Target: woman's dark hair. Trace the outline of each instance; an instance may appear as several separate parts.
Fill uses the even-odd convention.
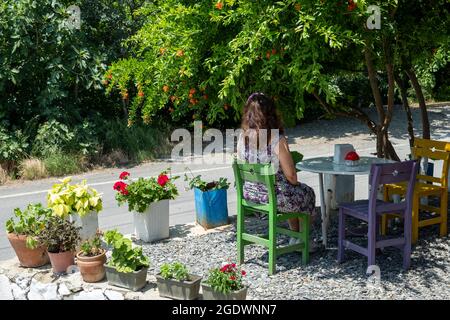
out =
[[[258,132],[262,129],[267,129],[268,138],[267,143],[269,143],[271,139],[271,129],[278,129],[280,135],[284,134],[284,130],[281,119],[275,107],[273,100],[268,97],[263,93],[253,93],[248,99],[244,107],[243,117],[241,126],[244,131],[245,132],[252,129]]]

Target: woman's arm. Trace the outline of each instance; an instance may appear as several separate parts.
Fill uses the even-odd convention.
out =
[[[295,167],[289,148],[286,138],[282,136],[279,141],[278,148],[278,155],[281,168],[283,173],[289,182],[294,185],[298,184],[297,173]]]

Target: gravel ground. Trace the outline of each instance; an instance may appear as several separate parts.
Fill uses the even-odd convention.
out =
[[[337,250],[337,213],[331,217],[329,232],[329,242],[327,250],[321,249],[311,255],[310,263],[306,266],[301,265],[299,254],[294,253],[281,256],[277,260],[277,274],[268,277],[268,254],[265,248],[253,245],[246,247],[244,268],[247,272],[246,283],[250,286],[248,299],[281,299],[285,300],[300,299],[449,299],[450,280],[448,276],[450,269],[450,240],[449,236],[442,238],[437,237],[439,229],[435,226],[420,229],[419,243],[413,248],[412,266],[406,273],[402,269],[402,259],[399,249],[387,249],[377,256],[377,263],[381,271],[381,285],[371,285],[366,274],[367,258],[350,251],[346,252],[346,261],[340,265],[336,262]],[[225,231],[198,236],[174,239],[152,244],[143,244],[145,253],[151,258],[151,267],[149,272],[155,274],[163,263],[177,261],[187,264],[192,273],[203,275],[211,268],[219,266],[224,262],[236,260],[236,242],[235,223]],[[266,230],[267,221],[254,217],[247,219],[246,224],[249,231],[259,233]],[[316,221],[311,237],[319,239],[320,221]],[[287,243],[288,237],[280,236],[279,243]]]

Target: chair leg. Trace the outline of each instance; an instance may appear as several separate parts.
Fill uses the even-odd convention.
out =
[[[238,207],[237,222],[237,242],[238,252],[237,256],[238,264],[240,264],[244,263],[244,245],[242,237],[242,235],[244,232],[244,213],[241,207]]]
[[[273,212],[269,212],[269,275],[273,275],[276,271],[276,226],[275,213]]]
[[[369,221],[368,228],[368,266],[375,265],[376,263],[376,217],[374,217],[374,221]]]
[[[345,247],[344,249],[345,231],[345,216],[342,208],[340,208],[339,211],[339,217],[338,246],[338,263],[342,263],[344,260],[344,253]]]
[[[412,214],[412,235],[411,240],[412,244],[414,244],[418,241],[419,227],[419,213],[420,205],[419,207],[420,199],[419,195],[418,193],[414,193],[413,199]]]
[[[405,211],[404,226],[404,233],[405,243],[403,251],[403,266],[404,270],[410,269],[409,268],[411,264],[411,235],[412,231],[411,224],[411,216],[407,217],[407,215],[410,213],[406,212]]]
[[[443,190],[441,194],[440,201],[440,214],[441,218],[440,229],[440,236],[442,237],[446,236],[448,231],[447,228],[447,222],[448,218],[447,216],[448,212],[447,211],[448,199],[448,195],[447,190]]]
[[[305,265],[309,263],[310,240],[310,218],[309,214],[304,214],[302,221],[302,240],[304,244],[304,248],[302,251],[302,263]]]
[[[386,235],[387,231],[387,226],[389,217],[387,216],[389,215],[382,215],[381,220],[381,235]],[[389,188],[388,186],[384,186],[384,201],[389,201]]]

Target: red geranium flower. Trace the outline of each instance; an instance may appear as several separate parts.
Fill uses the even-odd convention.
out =
[[[166,175],[161,175],[158,177],[158,181],[157,181],[160,186],[164,187],[167,183],[169,180],[168,176]]]
[[[128,195],[128,193],[127,189],[128,185],[122,181],[120,181],[115,183],[113,189],[123,194],[124,195]]]
[[[246,271],[242,270],[241,272],[242,276],[245,276],[246,275]]]
[[[230,280],[235,281],[236,279],[236,277],[234,276],[230,276]]]
[[[125,171],[121,173],[119,177],[122,181],[123,180],[129,177],[130,175],[130,173]]]

